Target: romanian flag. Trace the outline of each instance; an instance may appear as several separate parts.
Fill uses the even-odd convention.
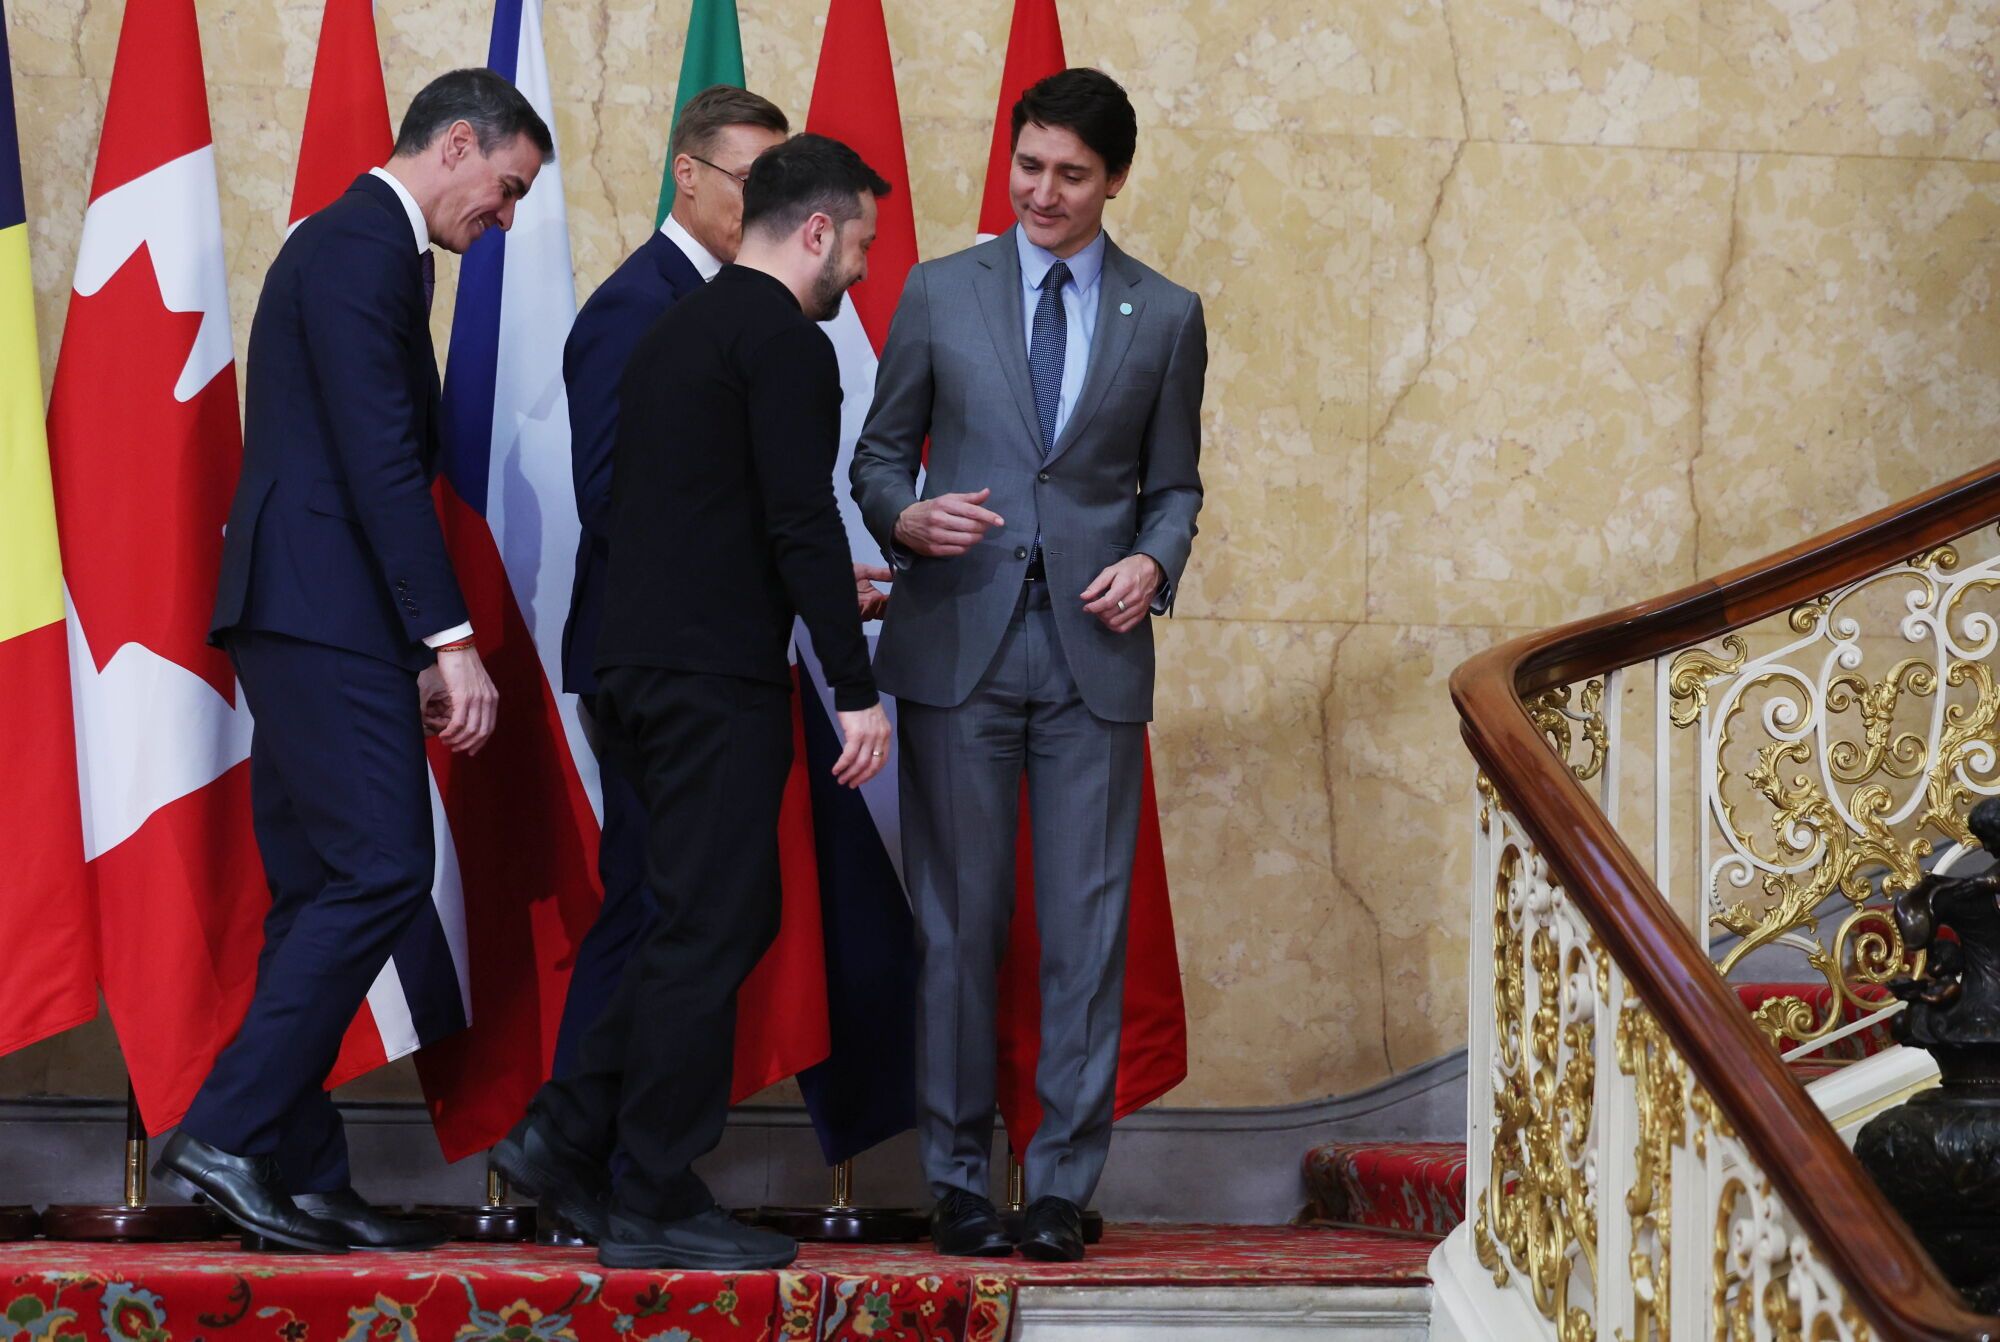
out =
[[[0,685],[0,757],[10,763],[0,776],[0,922],[0,944],[8,947],[9,971],[0,977],[0,1055],[91,1019],[96,1014],[95,951],[81,828],[66,638],[65,606],[42,397],[23,191],[11,81],[0,79]],[[0,10],[0,68],[8,68],[4,13]]]

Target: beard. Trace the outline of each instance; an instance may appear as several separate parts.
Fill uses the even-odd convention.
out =
[[[837,244],[828,253],[819,272],[814,279],[805,315],[815,322],[832,321],[839,314],[842,297],[858,277],[843,272],[840,262],[840,249]]]

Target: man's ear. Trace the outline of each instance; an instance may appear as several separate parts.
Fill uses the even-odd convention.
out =
[[[1130,170],[1130,164],[1117,173],[1110,176],[1107,182],[1107,199],[1116,199],[1126,183]]]
[[[692,157],[684,152],[675,156],[672,167],[677,194],[692,192],[697,165]]]
[[[460,120],[453,123],[441,138],[443,164],[448,168],[453,168],[468,155],[477,143],[477,134],[466,120]]]
[[[816,256],[821,256],[836,245],[837,225],[830,215],[823,212],[815,212],[803,224],[804,236],[809,252]]]

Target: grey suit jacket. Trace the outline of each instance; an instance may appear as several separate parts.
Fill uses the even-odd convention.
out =
[[[874,667],[882,690],[917,703],[948,708],[964,702],[989,667],[1017,603],[1029,552],[1039,527],[1062,651],[1090,712],[1110,721],[1148,721],[1152,715],[1154,648],[1150,620],[1119,636],[1083,610],[1079,595],[1104,567],[1136,551],[1153,557],[1164,570],[1169,597],[1177,590],[1191,549],[1200,504],[1199,421],[1207,355],[1201,300],[1107,242],[1090,363],[1075,406],[1046,463],[1042,460],[1024,338],[1019,253],[1012,230],[996,239],[912,269],[883,350],[873,402],[850,473],[854,497],[897,576]],[[917,497],[916,482],[927,436],[930,446],[922,497],[991,488],[987,507],[1006,520],[963,557],[913,556],[892,541],[896,519]]]

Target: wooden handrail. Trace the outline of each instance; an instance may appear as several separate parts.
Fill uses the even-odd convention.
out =
[[[1657,599],[1508,642],[1468,660],[1452,674],[1451,690],[1468,747],[1563,887],[1675,1045],[1865,1316],[1890,1342],[1995,1342],[2000,1321],[1968,1310],[1812,1100],[1788,1071],[1595,801],[1587,794],[1530,720],[1525,701],[1545,690],[1655,659],[1771,616],[2000,519],[2000,464],[1970,474],[1775,555]]]

